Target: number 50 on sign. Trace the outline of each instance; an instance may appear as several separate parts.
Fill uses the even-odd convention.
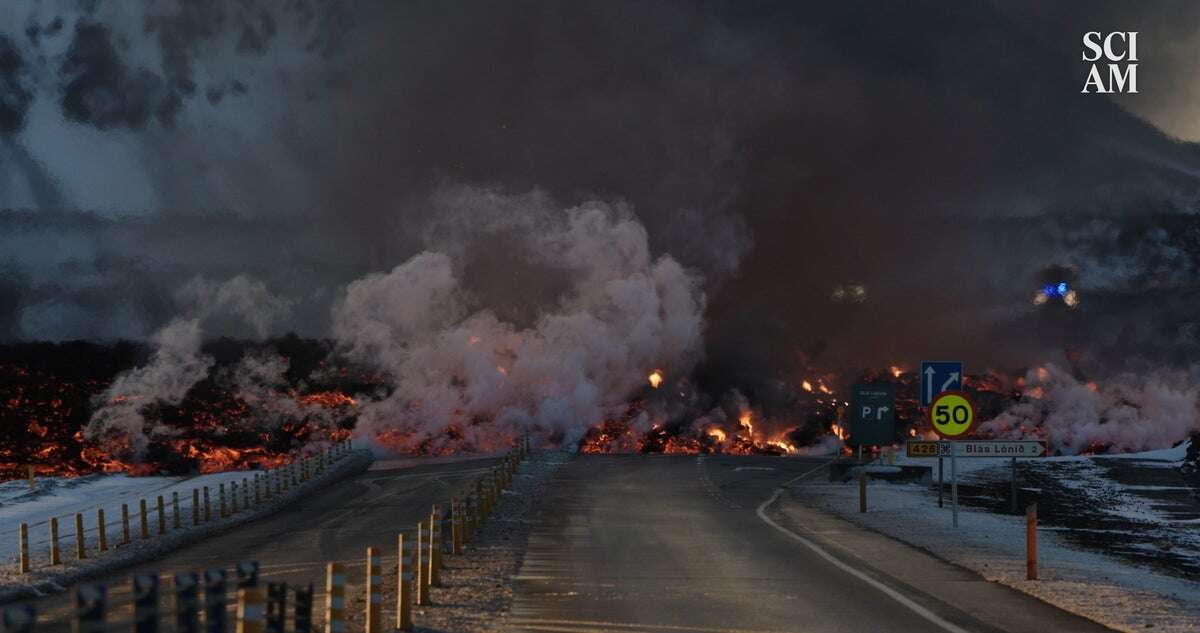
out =
[[[933,400],[928,408],[928,416],[933,429],[940,437],[947,439],[955,439],[967,436],[975,424],[975,408],[973,403],[965,393],[954,391],[947,391],[941,393]]]

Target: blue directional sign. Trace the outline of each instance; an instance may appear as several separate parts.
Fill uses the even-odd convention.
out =
[[[959,361],[922,361],[921,366],[921,406],[928,406],[937,395],[945,391],[961,391],[963,379],[963,363]]]

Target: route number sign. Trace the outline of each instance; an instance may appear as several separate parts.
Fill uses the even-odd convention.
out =
[[[934,432],[944,439],[955,439],[967,436],[975,425],[975,407],[969,397],[964,393],[956,391],[945,391],[936,396],[926,411]]]

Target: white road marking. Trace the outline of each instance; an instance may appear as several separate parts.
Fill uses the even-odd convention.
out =
[[[885,584],[858,570],[834,556],[814,542],[780,525],[765,514],[766,508],[775,502],[783,492],[783,488],[778,488],[770,498],[758,506],[757,511],[758,517],[779,532],[797,541],[834,566],[870,585],[918,615],[945,631],[952,633],[969,633],[966,629],[949,622]]]

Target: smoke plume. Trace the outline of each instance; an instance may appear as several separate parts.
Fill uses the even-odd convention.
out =
[[[362,408],[357,429],[393,448],[419,447],[435,453],[445,449],[496,449],[524,432],[534,432],[557,442],[574,442],[592,425],[622,409],[655,368],[685,376],[701,356],[703,297],[699,279],[668,255],[652,257],[645,228],[625,208],[595,200],[557,213],[553,202],[540,193],[509,197],[492,191],[459,190],[443,195],[442,204],[472,220],[458,223],[453,214],[444,214],[441,228],[432,239],[442,249],[422,252],[386,273],[371,274],[350,284],[334,312],[334,335],[350,358],[386,371],[396,389],[385,398],[368,401]],[[490,262],[501,269],[487,271],[486,280],[473,277],[470,259],[491,248],[502,248],[506,259]],[[528,294],[530,266],[543,277],[561,275],[562,285],[552,294],[536,298]],[[487,301],[486,296],[510,293],[527,296],[534,303],[515,313]]]

